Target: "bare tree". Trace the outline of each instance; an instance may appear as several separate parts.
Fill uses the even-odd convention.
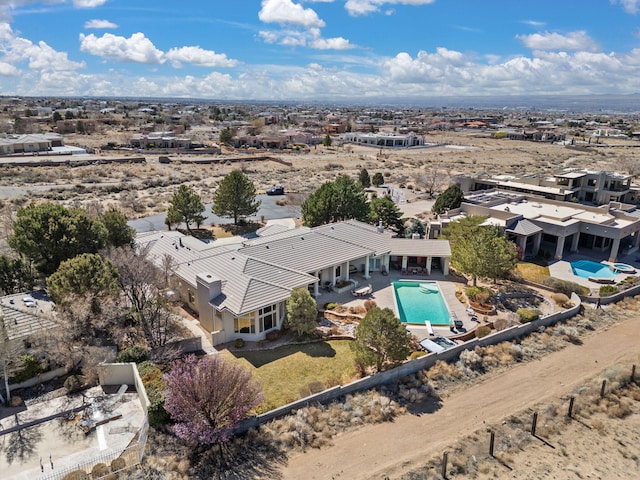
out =
[[[447,186],[450,180],[450,170],[440,170],[437,165],[429,164],[416,176],[415,181],[416,185],[423,189],[433,198],[436,192]]]

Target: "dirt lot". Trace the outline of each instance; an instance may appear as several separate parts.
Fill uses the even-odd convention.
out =
[[[82,206],[90,210],[115,205],[131,218],[155,214],[166,210],[169,201],[178,184],[186,183],[194,187],[208,204],[222,176],[239,167],[254,181],[259,192],[275,185],[285,185],[288,192],[309,193],[324,181],[333,180],[338,173],[355,175],[364,167],[372,174],[382,172],[388,184],[414,186],[417,194],[423,194],[428,185],[435,184],[439,191],[448,185],[451,176],[462,173],[519,174],[548,173],[561,167],[584,167],[607,170],[635,170],[640,163],[640,149],[632,148],[634,142],[592,146],[584,152],[558,145],[493,139],[467,132],[429,134],[426,138],[427,142],[447,144],[439,147],[382,151],[376,148],[349,145],[311,148],[308,153],[291,153],[256,151],[255,155],[268,156],[293,164],[289,166],[275,161],[247,161],[247,153],[224,151],[221,157],[238,160],[208,165],[180,163],[194,158],[183,155],[169,155],[174,162],[167,164],[158,163],[159,156],[130,151],[102,152],[98,158],[144,156],[147,161],[141,164],[124,164],[42,167],[2,167],[0,178],[0,199],[4,199],[5,208],[14,209],[33,198],[58,200],[70,206]],[[67,144],[98,145],[106,144],[106,138],[80,136],[66,139]],[[301,201],[290,196],[289,201]]]
[[[393,422],[367,426],[335,437],[331,446],[292,456],[282,472],[284,479],[369,479],[398,478],[425,465],[427,460],[441,457],[442,453],[464,437],[486,430],[487,426],[503,422],[508,416],[534,407],[564,400],[566,409],[566,399],[578,387],[592,381],[608,367],[618,365],[640,364],[640,348],[637,335],[640,318],[634,316],[601,333],[587,337],[582,345],[570,346],[536,361],[518,365],[505,372],[497,372],[484,377],[477,383],[454,392],[443,400],[440,407],[432,412],[427,405],[423,414],[401,416]],[[485,467],[485,472],[476,478],[637,478],[640,452],[638,428],[640,424],[640,409],[636,401],[634,413],[623,421],[607,421],[605,428],[595,428],[597,419],[590,419],[591,427],[574,421],[552,440],[553,448],[541,442],[531,444],[531,448],[509,457],[508,468],[498,463]],[[488,435],[484,433],[482,442],[486,453]],[[482,458],[478,447],[476,459]],[[432,478],[438,478],[431,469]]]

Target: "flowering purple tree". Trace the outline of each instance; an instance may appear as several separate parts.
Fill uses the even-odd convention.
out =
[[[219,355],[207,356],[199,359],[191,355],[183,359],[175,362],[165,377],[167,386],[164,407],[176,423],[173,427],[175,434],[184,440],[196,442],[203,445],[224,443],[231,438],[235,426],[246,417],[248,412],[264,400],[259,384],[251,378],[251,374],[238,364],[224,359]]]

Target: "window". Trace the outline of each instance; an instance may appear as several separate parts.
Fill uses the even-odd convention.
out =
[[[255,333],[255,329],[254,314],[247,314],[240,317],[236,317],[234,320],[234,333]]]
[[[277,309],[276,305],[271,305],[258,310],[258,321],[261,332],[269,330],[277,326]]]
[[[195,299],[194,293],[190,290],[188,292],[188,299],[189,303],[194,303]]]

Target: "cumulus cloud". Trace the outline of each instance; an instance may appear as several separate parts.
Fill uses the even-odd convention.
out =
[[[435,0],[347,0],[345,4],[345,8],[350,15],[355,16],[366,15],[380,11],[384,5],[410,5],[417,6],[430,4],[435,2]],[[387,14],[393,13],[391,10],[387,10]]]
[[[522,42],[527,48],[538,50],[560,50],[583,51],[597,51],[598,47],[597,43],[589,37],[585,31],[571,32],[565,35],[553,32],[547,32],[528,35],[517,35],[516,38]]]
[[[100,19],[93,19],[85,22],[84,27],[86,29],[113,29],[118,28],[118,25],[108,20]]]
[[[637,14],[640,9],[640,0],[611,0],[611,4],[617,4],[621,5],[624,10],[628,13],[633,15]]]
[[[170,49],[166,54],[166,58],[171,62],[174,67],[180,68],[183,62],[187,62],[193,65],[209,67],[234,67],[238,64],[237,60],[230,59],[224,54],[218,54],[213,51],[203,49],[198,46],[187,46],[183,47]]]
[[[5,62],[0,62],[0,76],[16,76],[19,74],[19,70],[13,65]]]
[[[114,35],[106,32],[102,37],[98,37],[93,34],[85,35],[80,33],[80,47],[81,51],[107,59],[122,62],[129,62],[145,64],[160,64],[164,63],[164,53],[155,47],[153,43],[141,32],[133,33],[129,38]]]
[[[276,23],[284,26],[280,31],[262,31],[258,34],[266,43],[283,45],[291,47],[307,47],[320,50],[345,50],[355,47],[344,37],[323,38],[320,29],[325,26],[325,22],[319,18],[316,12],[309,8],[304,8],[290,0],[263,0],[259,16],[260,20],[266,23]],[[318,2],[330,2],[334,0],[314,0]]]
[[[343,37],[326,38],[322,38],[320,29],[313,28],[308,30],[303,31],[288,29],[277,31],[263,31],[259,32],[260,37],[267,43],[277,44],[294,47],[306,47],[321,50],[346,50],[356,47]]]
[[[312,8],[305,8],[291,0],[262,0],[262,7],[258,14],[259,19],[265,23],[271,23],[295,25],[307,28],[320,28],[325,26],[325,23]]]

